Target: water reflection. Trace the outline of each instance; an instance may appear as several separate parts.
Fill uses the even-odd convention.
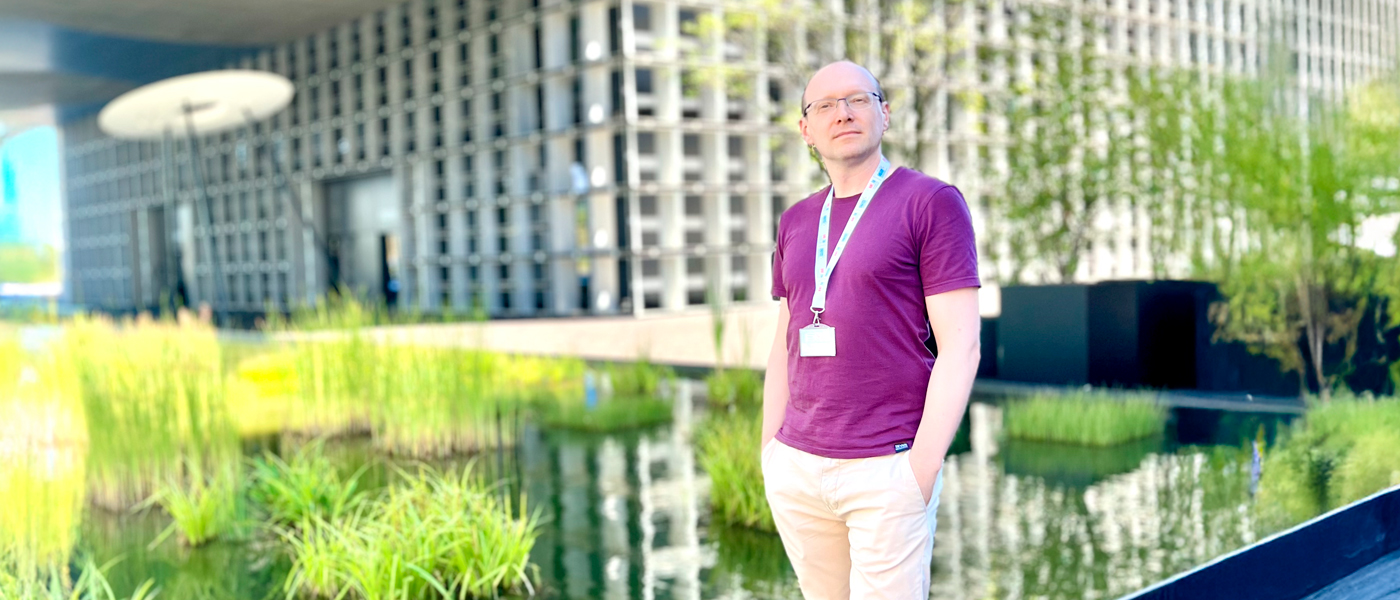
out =
[[[1266,533],[1250,518],[1249,454],[1236,446],[1176,449],[1171,438],[1094,451],[1002,440],[1001,409],[993,403],[974,402],[947,466],[934,556],[932,598],[1111,598],[1153,583],[1249,543]],[[531,556],[539,571],[541,598],[622,599],[801,598],[779,540],[774,535],[720,526],[709,522],[709,478],[699,471],[691,437],[694,424],[692,382],[679,385],[673,426],[611,436],[523,428],[510,455],[478,458],[478,469],[505,469],[546,523]],[[209,599],[279,598],[289,563],[264,533],[192,550],[170,543],[146,549],[168,521],[158,514],[126,515],[88,509],[79,544],[101,562],[121,555],[124,559],[110,574],[119,593],[126,593],[148,578],[157,578],[163,597]],[[385,486],[395,463],[373,451],[367,439],[350,439],[327,444],[326,453],[347,472],[367,463],[373,466],[361,482],[368,487]],[[245,441],[244,453],[289,452],[305,440],[277,437]],[[441,468],[461,468],[464,459],[438,463]]]

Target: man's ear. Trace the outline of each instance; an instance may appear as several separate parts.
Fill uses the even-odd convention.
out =
[[[809,147],[813,145],[813,143],[808,133],[808,124],[804,116],[798,122],[800,134],[804,141]]]

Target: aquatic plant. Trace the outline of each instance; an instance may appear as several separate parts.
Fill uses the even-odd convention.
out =
[[[77,394],[82,402],[90,447],[88,464],[91,499],[97,505],[121,511],[151,496],[160,485],[181,478],[186,457],[211,466],[237,457],[237,437],[228,410],[219,344],[211,327],[190,319],[175,323],[140,319],[119,324],[104,318],[79,318],[70,322],[57,354],[68,357],[76,374]]]
[[[650,362],[649,357],[643,356],[636,361],[628,363],[609,363],[604,369],[611,383],[611,391],[614,396],[657,397],[662,393],[662,387],[675,380],[675,372],[671,367]]]
[[[367,600],[434,597],[449,598],[482,598],[510,592],[534,590],[530,580],[529,554],[537,536],[538,520],[525,514],[523,497],[517,504],[502,499],[493,488],[472,476],[469,468],[459,473],[443,473],[424,467],[413,473],[401,471],[395,484],[373,496],[344,517],[329,519],[314,514],[294,530],[283,528],[280,535],[286,542],[294,563],[284,586],[289,595],[303,594],[320,597],[353,597]]]
[[[1004,421],[1007,434],[1010,438],[1092,446],[1108,446],[1162,434],[1167,410],[1148,396],[1138,395],[1113,396],[1102,392],[1079,392],[1061,395],[1038,394],[1026,399],[1011,400],[1006,404]]]
[[[0,597],[9,600],[119,600],[104,574],[116,561],[98,567],[90,557],[86,557],[81,561],[77,580],[72,580],[66,565],[52,565],[35,572],[18,574],[6,568],[12,561],[12,557],[0,550]],[[153,580],[145,580],[126,600],[152,600],[158,593]]]
[[[215,467],[209,474],[199,460],[186,459],[187,473],[169,480],[154,494],[138,508],[158,505],[172,518],[171,524],[151,543],[151,547],[157,546],[177,532],[183,545],[196,547],[233,532],[242,519],[241,474],[236,462]]]
[[[755,407],[761,406],[763,397],[763,375],[759,371],[743,368],[714,369],[705,379],[709,403],[713,406],[724,407],[728,406]]]
[[[551,428],[598,432],[612,432],[649,427],[672,421],[672,403],[660,399],[644,397],[615,397],[599,399],[596,406],[590,408],[582,397],[552,400],[537,404],[536,410],[543,425]]]
[[[759,443],[762,425],[761,413],[754,411],[736,411],[730,414],[712,415],[704,421],[698,431],[696,440],[699,462],[711,479],[710,498],[714,521],[766,531],[776,531],[766,499],[764,481],[761,467]]]
[[[323,453],[324,439],[318,439],[297,449],[288,461],[269,452],[251,462],[253,475],[250,491],[251,499],[267,510],[273,523],[288,525],[303,523],[315,517],[334,520],[352,510],[360,498],[358,483],[367,466],[363,467],[348,478],[341,477],[340,472]]]

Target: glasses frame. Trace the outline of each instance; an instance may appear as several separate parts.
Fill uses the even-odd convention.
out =
[[[885,100],[880,92],[872,91],[864,91],[855,93],[845,97],[835,98],[823,98],[815,100],[807,104],[802,110],[802,116],[806,118],[812,106],[818,103],[826,101],[835,101],[838,105],[844,101],[849,109],[850,105],[850,100],[856,96],[867,95],[874,96],[878,104],[882,104]]]

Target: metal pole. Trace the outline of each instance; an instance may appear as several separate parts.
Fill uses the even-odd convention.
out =
[[[198,200],[203,199],[205,224],[207,229],[205,239],[205,247],[213,280],[213,309],[216,327],[222,315],[225,326],[228,324],[224,295],[223,276],[220,261],[215,254],[213,245],[214,227],[212,215],[213,208],[211,199],[208,194],[202,168],[202,158],[192,118],[195,108],[186,101],[183,106],[187,136],[192,155],[191,159],[197,192],[195,207],[197,213],[201,204]]]

